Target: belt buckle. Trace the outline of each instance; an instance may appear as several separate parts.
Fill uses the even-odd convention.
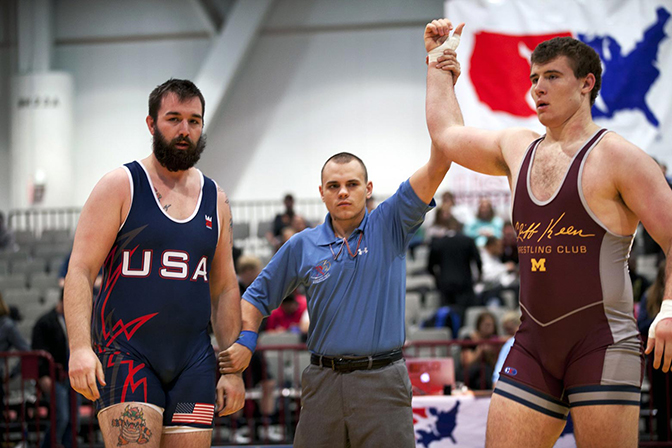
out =
[[[331,358],[331,367],[333,371],[337,371],[336,370],[337,363],[342,363],[345,361],[344,358],[340,357],[336,358]]]

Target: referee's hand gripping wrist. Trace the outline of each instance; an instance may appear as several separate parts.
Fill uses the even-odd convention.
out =
[[[243,331],[236,342],[225,350],[220,352],[218,356],[218,366],[221,374],[229,374],[242,372],[249,364],[252,354],[255,349],[258,336],[256,332],[250,331]]]

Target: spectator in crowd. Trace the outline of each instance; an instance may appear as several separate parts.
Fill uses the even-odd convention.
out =
[[[520,325],[520,312],[514,311],[508,311],[502,318],[502,327],[504,332],[504,336],[508,338],[507,340],[500,350],[492,377],[493,387],[499,378],[499,373],[503,366],[507,356],[514,342],[514,337]]]
[[[628,260],[628,271],[630,279],[632,284],[633,292],[633,301],[636,303],[641,301],[642,297],[652,283],[647,278],[639,273],[638,268],[638,256],[631,254]],[[637,318],[638,315],[634,316]]]
[[[455,308],[462,320],[466,308],[476,304],[472,270],[472,265],[477,268],[479,279],[482,271],[482,264],[480,256],[473,239],[463,234],[461,223],[455,218],[451,216],[443,224],[446,233],[441,237],[433,238],[430,243],[430,250],[427,269],[435,277],[437,288],[442,294],[442,306],[449,306]]]
[[[303,315],[307,308],[306,297],[298,292],[298,290],[294,290],[290,295],[285,298],[279,307],[272,311],[270,315],[267,319],[266,328],[266,332],[283,332],[288,331],[300,333],[301,331],[300,323]]]
[[[488,236],[493,236],[501,239],[504,221],[496,215],[492,204],[490,200],[486,198],[482,198],[479,203],[476,217],[467,224],[465,228],[465,234],[475,239],[477,246],[481,247],[485,245]]]
[[[9,308],[9,315],[12,320],[17,324],[21,322],[23,320],[23,316],[18,306],[14,305],[10,305]]]
[[[249,428],[242,419],[244,415],[251,415],[255,417],[261,417],[261,421],[255,421],[258,432],[263,432],[262,428],[269,428],[273,421],[276,410],[276,401],[274,395],[274,391],[276,387],[276,381],[273,377],[272,373],[264,370],[265,365],[262,353],[256,351],[252,356],[249,366],[243,373],[246,389],[261,388],[262,395],[259,403],[247,401],[244,409],[234,414],[231,419],[238,419],[239,423],[234,436],[236,443],[251,443],[252,435]],[[254,255],[241,255],[236,262],[236,268],[241,296],[262,270],[262,261]],[[267,431],[268,441],[279,441],[283,438],[278,436],[278,431]],[[264,319],[260,332],[265,330],[268,319]]]
[[[63,308],[63,293],[61,290],[61,297],[55,307],[37,320],[32,332],[32,350],[43,350],[51,354],[56,364],[56,380],[53,384],[48,365],[45,359],[40,359],[39,370],[39,385],[46,398],[50,399],[52,386],[55,390],[56,432],[56,443],[66,448],[72,447],[72,430],[70,390],[70,382],[67,374],[68,360],[68,347]],[[42,448],[51,448],[51,440],[49,436],[50,426],[50,421],[48,421],[43,441]],[[80,397],[77,393],[76,404],[79,408]]]
[[[260,273],[262,269],[262,262],[258,257],[250,255],[241,255],[236,264],[236,271],[238,279],[241,295]]]
[[[463,369],[465,377],[465,384],[473,390],[483,390],[492,388],[492,376],[496,362],[498,353],[498,346],[494,344],[481,343],[473,347],[463,347],[461,359]],[[497,324],[495,316],[488,311],[484,311],[477,318],[475,330],[465,337],[464,340],[479,342],[487,341],[493,338],[497,337]]]
[[[291,221],[290,227],[294,230],[295,233],[298,233],[308,228],[308,224],[304,217],[300,215],[296,214],[295,214]]]
[[[6,227],[4,213],[0,211],[0,250],[4,250],[7,251],[15,249],[15,241],[14,237],[13,232]]]
[[[452,336],[453,338],[457,338],[461,327],[462,317],[455,306],[452,307],[448,306],[441,306],[436,311],[436,312],[426,319],[421,322],[420,327],[423,328],[447,328],[451,330]]]
[[[637,319],[640,332],[644,340],[647,340],[648,329],[656,316],[660,310],[661,305],[664,293],[666,262],[664,261],[658,265],[656,279],[644,293],[638,305],[638,315]]]
[[[501,239],[490,235],[486,240],[484,247],[480,249],[480,254],[482,262],[482,280],[481,303],[486,304],[504,305],[505,303],[502,297],[502,291],[511,289],[516,296],[518,291],[516,265],[511,261],[504,263],[500,260],[503,252],[503,245]]]
[[[285,208],[284,212],[276,215],[273,222],[272,232],[267,233],[266,238],[276,251],[286,241],[283,237],[283,230],[286,228],[292,228],[296,234],[308,227],[306,220],[300,215],[295,212],[294,207],[294,198],[292,194],[286,194],[283,200]]]
[[[10,316],[10,309],[5,303],[0,293],[0,352],[7,352],[13,348],[20,351],[26,351],[30,350],[30,346],[20,333],[15,323]],[[5,362],[0,362],[0,407],[4,407],[5,383],[4,385],[5,374],[4,370]]]
[[[502,235],[502,253],[499,259],[504,263],[513,262],[517,266],[519,263],[517,240],[517,235],[513,225],[510,221],[506,221],[503,226]]]
[[[273,233],[275,237],[279,237],[283,228],[291,225],[292,220],[296,214],[294,210],[294,198],[292,194],[286,194],[283,201],[285,208],[284,212],[275,216],[273,226]]]
[[[454,197],[452,193],[447,191],[442,194],[442,201],[440,206],[439,206],[433,211],[434,219],[432,223],[426,231],[426,238],[430,241],[435,238],[439,238],[445,236],[448,231],[448,224],[451,220],[455,220],[461,223],[458,219],[453,216]]]
[[[652,369],[653,357],[649,356],[647,360],[647,366],[646,370],[651,384],[651,392],[650,396],[653,401],[653,407],[657,410],[656,417],[656,423],[658,441],[670,441],[670,420],[672,417],[670,408],[667,403],[670,397],[669,393],[670,381],[668,376],[659,369]],[[664,261],[659,264],[655,281],[644,293],[638,306],[639,306],[637,321],[641,336],[646,345],[649,329],[655,317],[660,310],[664,295],[665,281],[666,262]]]

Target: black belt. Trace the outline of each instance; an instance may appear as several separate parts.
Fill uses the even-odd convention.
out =
[[[370,370],[379,369],[403,358],[402,350],[398,349],[385,353],[371,356],[357,357],[333,357],[311,354],[311,364],[321,367],[328,368],[338,372],[351,372],[357,370]]]

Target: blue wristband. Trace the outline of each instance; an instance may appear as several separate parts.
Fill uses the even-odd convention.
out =
[[[256,348],[258,336],[258,332],[243,330],[240,334],[236,342],[237,343],[247,348],[252,352],[254,352]]]

